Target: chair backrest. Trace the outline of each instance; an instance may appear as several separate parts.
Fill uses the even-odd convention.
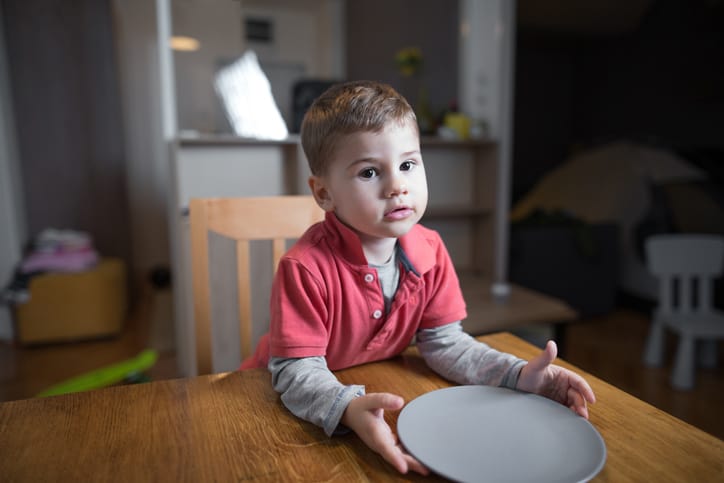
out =
[[[209,264],[209,234],[213,232],[235,241],[241,353],[242,359],[250,355],[252,351],[251,281],[249,256],[250,242],[254,240],[271,240],[273,257],[268,266],[271,272],[275,271],[279,261],[286,250],[286,240],[299,238],[313,223],[323,220],[324,214],[311,196],[277,196],[271,197],[227,198],[198,198],[190,200],[190,226],[197,370],[200,375],[213,372],[211,329],[211,306]]]
[[[660,287],[659,300],[659,310],[666,312],[680,311],[681,312],[708,311],[712,310],[712,291],[713,279],[719,276],[724,269],[724,237],[716,235],[680,234],[668,234],[649,237],[646,241],[647,266],[651,273],[659,278]]]

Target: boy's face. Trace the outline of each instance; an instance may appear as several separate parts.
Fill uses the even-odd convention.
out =
[[[364,245],[386,238],[397,238],[407,233],[421,218],[426,208],[428,197],[426,178],[417,131],[409,122],[402,125],[392,121],[380,132],[358,132],[344,136],[338,141],[325,175],[311,177],[310,186],[320,206],[326,211],[334,211],[339,219],[358,233]]]

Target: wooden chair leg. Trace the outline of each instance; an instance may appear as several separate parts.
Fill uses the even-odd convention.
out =
[[[644,364],[651,367],[658,367],[662,365],[663,361],[664,328],[663,324],[653,319],[646,342],[644,354]]]
[[[683,390],[688,390],[692,389],[694,385],[695,367],[695,340],[691,336],[681,334],[670,384],[676,389]]]

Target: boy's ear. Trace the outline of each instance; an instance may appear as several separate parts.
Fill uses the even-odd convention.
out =
[[[308,183],[312,193],[318,205],[326,212],[333,211],[334,207],[332,200],[322,177],[312,175],[308,180]]]

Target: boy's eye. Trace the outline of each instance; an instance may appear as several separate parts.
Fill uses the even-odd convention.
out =
[[[363,178],[369,179],[374,177],[377,173],[376,169],[374,168],[366,168],[359,172],[359,176]]]
[[[408,171],[414,168],[414,162],[409,160],[406,161],[404,161],[400,166],[400,170],[403,171]]]

